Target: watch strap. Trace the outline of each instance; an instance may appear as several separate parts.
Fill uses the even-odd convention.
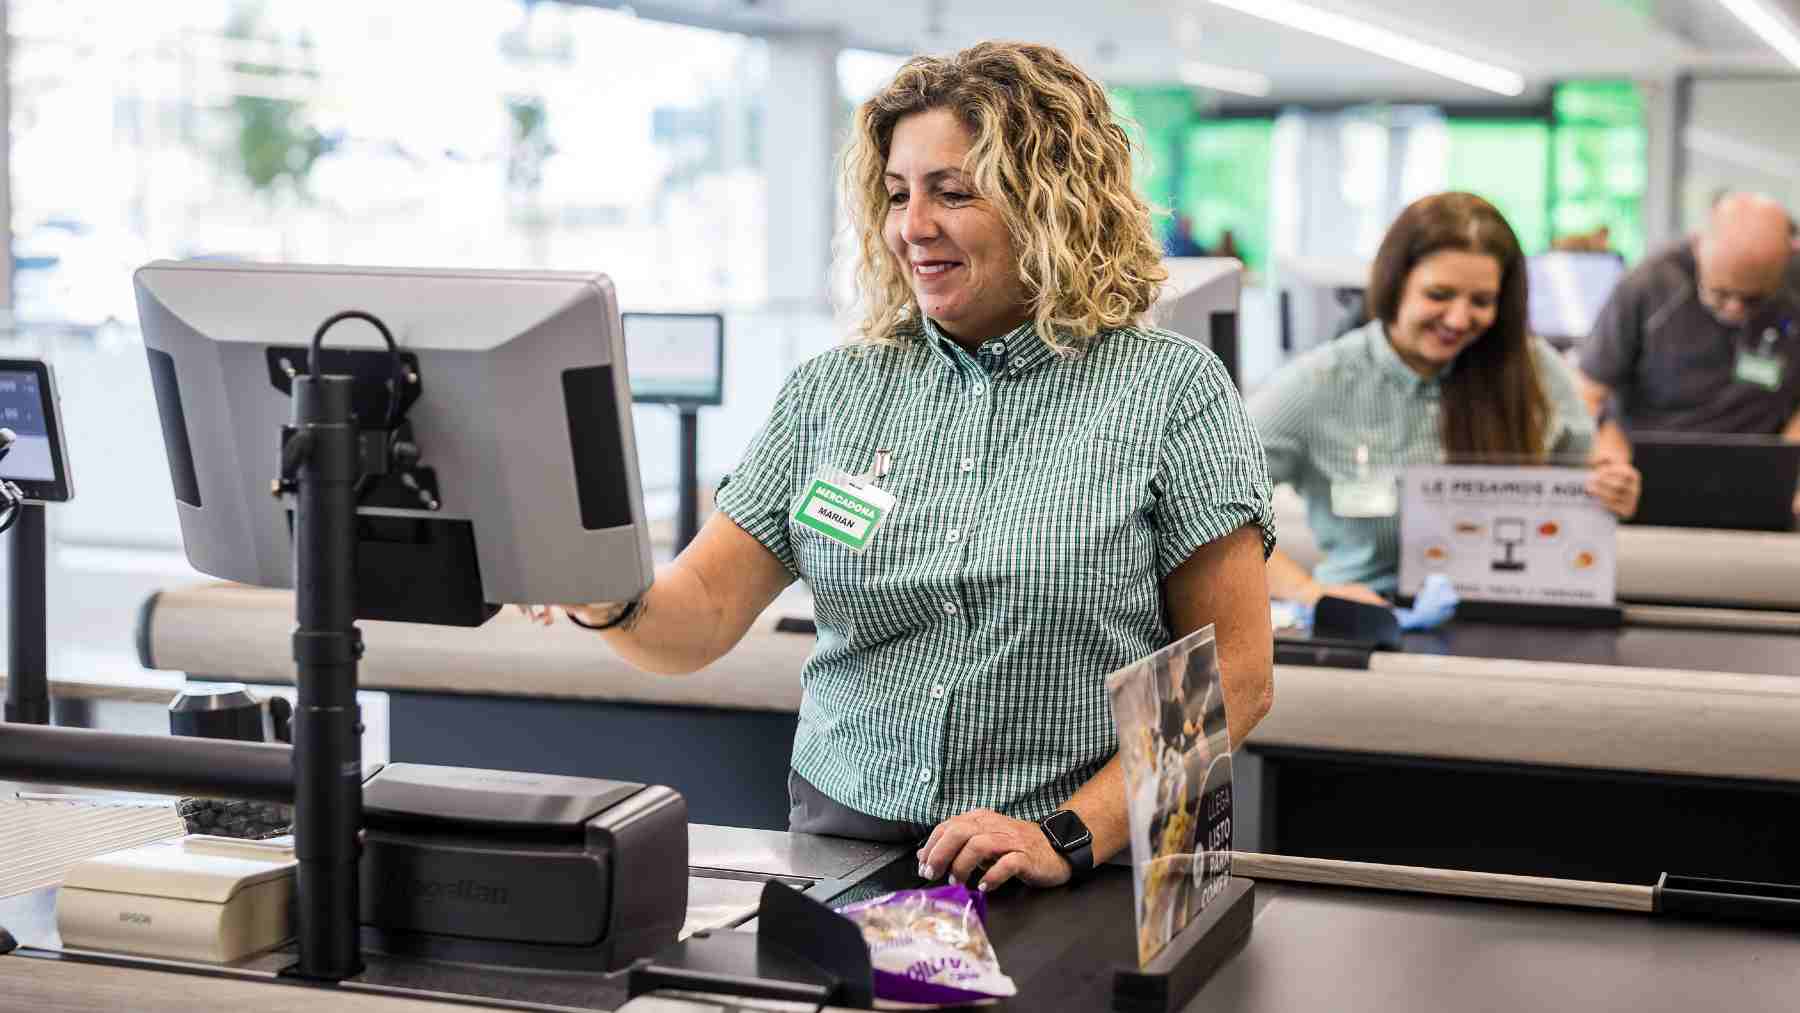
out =
[[[1071,877],[1072,881],[1081,881],[1091,875],[1094,869],[1094,864],[1091,838],[1091,834],[1088,841],[1064,854],[1065,859],[1069,861],[1072,870]]]

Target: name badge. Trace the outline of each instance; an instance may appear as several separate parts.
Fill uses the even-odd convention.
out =
[[[868,479],[849,476],[840,470],[827,468],[815,475],[792,515],[793,521],[813,530],[859,554],[866,550],[883,522],[896,506],[896,498],[877,487]]]
[[[1374,518],[1391,517],[1397,514],[1399,506],[1398,486],[1393,476],[1384,476],[1335,481],[1331,487],[1331,505],[1334,515],[1345,518]]]
[[[1739,382],[1751,384],[1770,391],[1777,391],[1781,387],[1784,373],[1785,357],[1771,352],[1759,352],[1740,349],[1737,356],[1733,378]]]

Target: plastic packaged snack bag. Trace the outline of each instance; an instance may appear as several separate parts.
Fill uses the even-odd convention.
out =
[[[846,906],[838,912],[858,924],[871,952],[876,998],[899,1002],[940,1004],[972,1002],[1015,995],[1016,987],[1001,971],[985,931],[986,896],[955,884],[920,890],[904,890]]]

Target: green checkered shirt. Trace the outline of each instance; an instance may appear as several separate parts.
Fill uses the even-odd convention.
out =
[[[1272,481],[1289,484],[1306,500],[1308,523],[1324,558],[1313,575],[1322,583],[1363,583],[1390,594],[1397,589],[1400,517],[1338,517],[1332,510],[1331,485],[1358,478],[1357,448],[1367,449],[1365,477],[1390,479],[1406,466],[1444,463],[1439,426],[1440,381],[1421,377],[1403,362],[1388,340],[1381,321],[1374,320],[1288,363],[1251,394],[1247,401],[1267,454]],[[1578,393],[1571,370],[1545,341],[1533,338],[1534,360],[1551,408],[1546,444],[1559,462],[1583,460],[1593,444],[1594,425]]]
[[[969,353],[926,322],[900,347],[838,347],[803,364],[789,376],[763,429],[718,492],[717,507],[769,550],[814,593],[819,639],[802,672],[804,691],[791,764],[802,777],[844,805],[881,818],[930,824],[979,806],[1034,820],[1056,810],[1116,752],[1116,737],[1103,684],[1105,675],[1169,642],[1159,582],[1201,546],[1254,522],[1268,551],[1274,539],[1264,454],[1229,377],[1209,349],[1170,331],[1130,328],[1108,332],[1085,357],[1059,358],[1026,325]],[[878,449],[892,451],[892,470],[879,484],[898,501],[860,556],[790,518],[810,479],[824,467],[865,475]]]

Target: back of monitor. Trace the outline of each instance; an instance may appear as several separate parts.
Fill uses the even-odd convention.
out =
[[[422,393],[409,415],[423,459],[440,477],[438,511],[362,506],[358,523],[393,532],[410,519],[435,526],[464,523],[473,537],[482,598],[491,603],[624,600],[648,587],[651,571],[616,296],[605,276],[562,272],[454,271],[239,264],[156,262],[136,272],[139,311],[170,459],[184,541],[191,565],[214,576],[267,587],[292,587],[289,502],[272,497],[269,482],[277,473],[281,426],[291,420],[291,401],[271,381],[271,348],[305,348],[320,321],[350,307],[374,313],[390,327],[402,351],[417,354]],[[351,320],[333,329],[326,348],[382,349],[374,328]]]

